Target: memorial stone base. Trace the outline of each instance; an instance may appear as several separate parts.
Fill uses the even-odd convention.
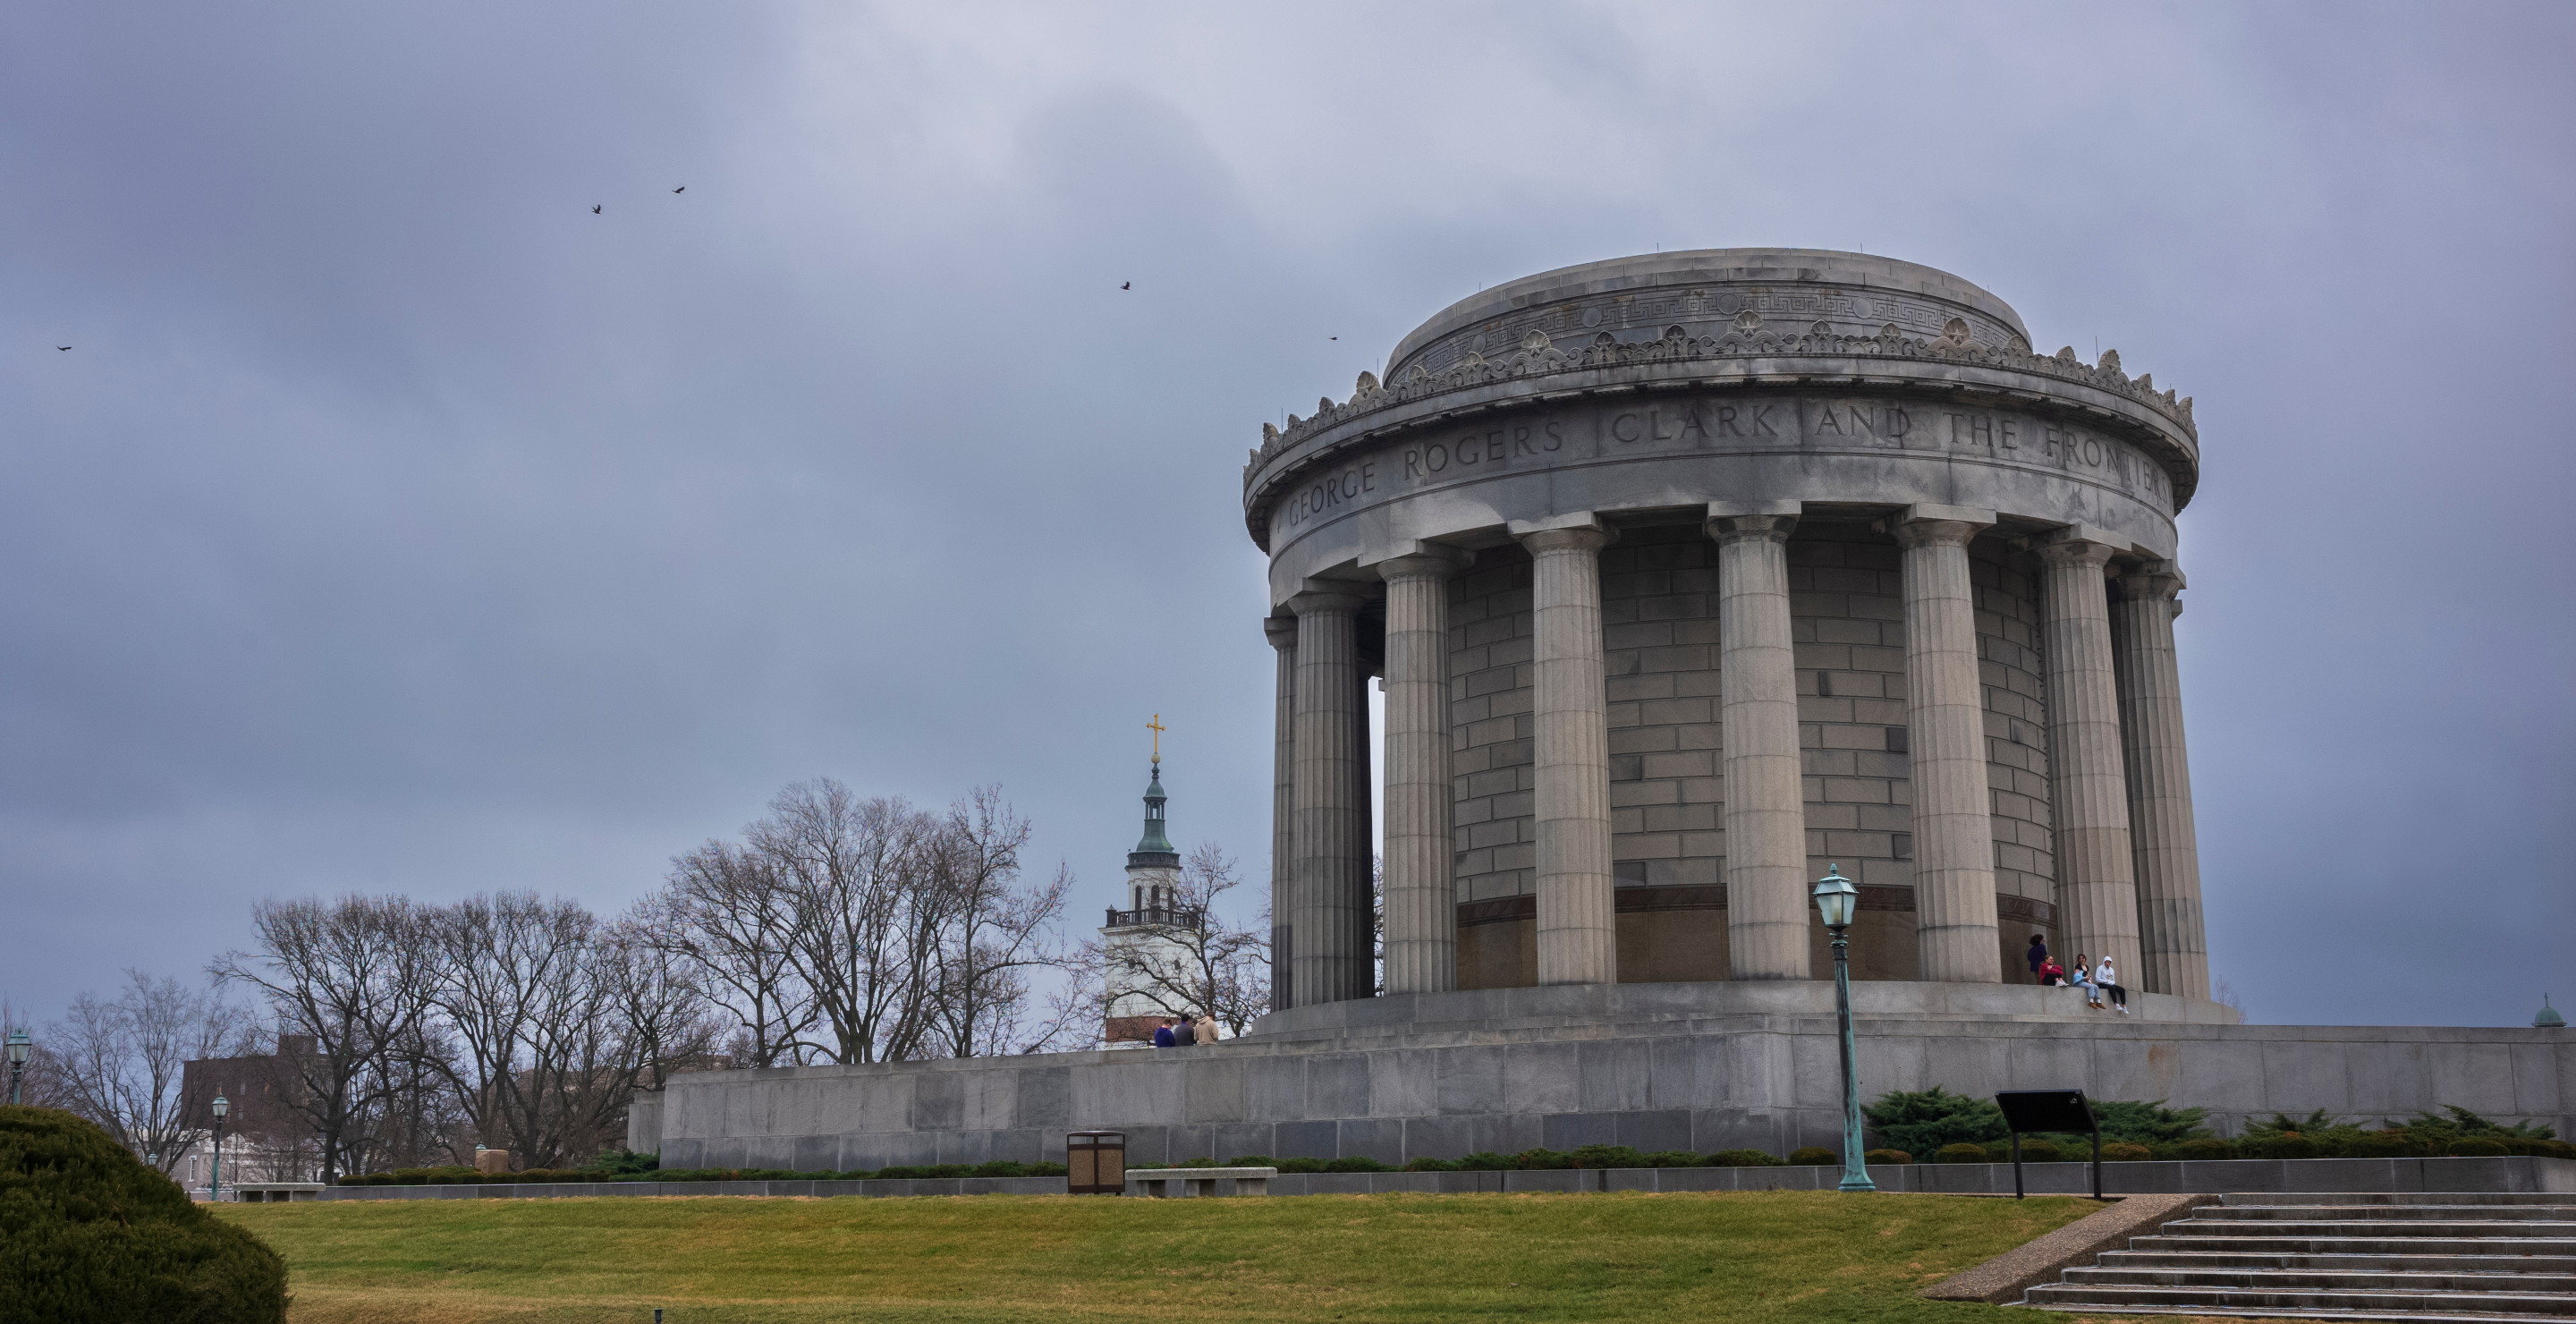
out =
[[[1068,1130],[1123,1130],[1131,1164],[1203,1158],[1365,1156],[1385,1162],[1609,1143],[1651,1150],[1758,1148],[1775,1154],[1841,1143],[1832,986],[1820,980],[1531,987],[1382,997],[1294,1008],[1262,1018],[1246,1036],[1203,1047],[680,1074],[663,1091],[639,1093],[630,1118],[629,1147],[659,1153],[664,1168],[874,1169],[897,1164],[1062,1160]],[[2073,989],[1862,980],[1854,985],[1862,1094],[1941,1087],[1971,1096],[2018,1088],[2080,1087],[2094,1097],[2205,1107],[2222,1135],[2279,1112],[2373,1122],[2456,1104],[2497,1120],[2534,1120],[2576,1135],[2576,1039],[2563,1031],[2500,1028],[2246,1026],[2218,1004],[2133,992],[2131,1017],[2087,1010]]]

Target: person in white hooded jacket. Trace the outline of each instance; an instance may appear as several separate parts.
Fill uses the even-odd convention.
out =
[[[2106,954],[2094,972],[2093,982],[2100,991],[2109,995],[2115,1009],[2122,1015],[2130,1014],[2126,1002],[2126,989],[2119,984],[2112,959]]]

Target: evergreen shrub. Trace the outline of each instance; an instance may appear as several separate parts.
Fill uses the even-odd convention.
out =
[[[2473,1157],[2506,1156],[2512,1152],[2505,1143],[2495,1138],[2473,1135],[2454,1140],[2445,1149],[2446,1155],[2458,1157]]]
[[[1787,1166],[1784,1161],[1764,1151],[1753,1149],[1731,1149],[1714,1152],[1706,1161],[1708,1166],[1748,1167]]]
[[[1274,1165],[1282,1174],[1301,1173],[1314,1173],[1324,1171],[1325,1167],[1323,1160],[1305,1157],[1293,1157],[1280,1160]]]
[[[1959,1142],[1942,1146],[1933,1152],[1933,1162],[1946,1164],[1967,1163],[1985,1163],[1991,1161],[1984,1146],[1970,1142]]]
[[[1900,1149],[1880,1148],[1867,1150],[1864,1155],[1864,1163],[1876,1165],[1910,1165],[1915,1161],[1909,1152]]]
[[[1658,1168],[1674,1168],[1699,1166],[1702,1162],[1701,1156],[1691,1151],[1660,1151],[1644,1155],[1643,1166]]]
[[[62,1324],[122,1324],[126,1321],[175,1321],[181,1324],[278,1324],[285,1319],[287,1276],[283,1260],[249,1232],[217,1219],[172,1181],[146,1166],[97,1127],[62,1111],[0,1105],[0,1318]]]
[[[1417,1157],[1407,1162],[1402,1170],[1409,1172],[1448,1172],[1460,1170],[1461,1162],[1456,1160],[1445,1160],[1427,1157]]]
[[[1520,1166],[1516,1157],[1489,1151],[1478,1151],[1466,1155],[1457,1161],[1457,1171],[1502,1171],[1517,1170]]]
[[[1834,1165],[1841,1163],[1841,1156],[1836,1151],[1818,1146],[1809,1146],[1796,1149],[1788,1156],[1787,1163],[1792,1166],[1811,1166]]]
[[[2140,1162],[2153,1160],[2156,1153],[2147,1145],[2123,1141],[2115,1142],[2106,1140],[2102,1147],[2101,1156],[2105,1162]]]
[[[2249,1134],[2237,1147],[2242,1157],[2265,1159],[2301,1159],[2327,1156],[2327,1147],[2314,1138],[2297,1131],[2276,1131],[2258,1135]]]
[[[1364,1156],[1344,1156],[1327,1161],[1323,1166],[1324,1171],[1330,1173],[1374,1173],[1394,1171],[1392,1167],[1376,1159]]]
[[[2183,1141],[2175,1146],[2175,1156],[2180,1160],[2197,1161],[2231,1159],[2237,1157],[2234,1147],[2228,1141],[2214,1137],[2201,1137]]]
[[[1591,1144],[1578,1147],[1572,1154],[1574,1167],[1586,1169],[1630,1168],[1647,1166],[1644,1154],[1632,1146]]]
[[[1534,1148],[1517,1154],[1518,1166],[1523,1170],[1565,1170],[1577,1167],[1573,1154],[1543,1148]]]

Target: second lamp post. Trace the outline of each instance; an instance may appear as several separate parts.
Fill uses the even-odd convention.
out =
[[[1838,864],[1829,864],[1828,874],[1815,883],[1813,895],[1831,938],[1837,1006],[1844,1122],[1844,1173],[1838,1188],[1845,1191],[1875,1191],[1875,1185],[1867,1174],[1862,1137],[1862,1120],[1855,1068],[1855,1040],[1849,992],[1847,931],[1855,917],[1859,895],[1856,886],[1839,874]]]

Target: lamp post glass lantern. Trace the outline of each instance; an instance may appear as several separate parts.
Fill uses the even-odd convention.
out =
[[[6,1056],[10,1071],[9,1102],[14,1106],[22,1103],[22,1080],[24,1068],[31,1052],[31,1038],[23,1028],[11,1029],[6,1038]]]
[[[212,1178],[210,1184],[210,1201],[220,1202],[221,1146],[223,1135],[223,1124],[229,1112],[229,1100],[219,1092],[210,1103],[214,1120],[212,1160]]]
[[[1838,1188],[1844,1191],[1875,1191],[1875,1185],[1867,1174],[1862,1140],[1862,1121],[1855,1069],[1855,1041],[1848,983],[1848,929],[1855,918],[1859,894],[1854,883],[1839,874],[1838,863],[1829,865],[1828,874],[1815,882],[1813,896],[1831,937],[1836,993],[1844,1119],[1844,1173]]]

